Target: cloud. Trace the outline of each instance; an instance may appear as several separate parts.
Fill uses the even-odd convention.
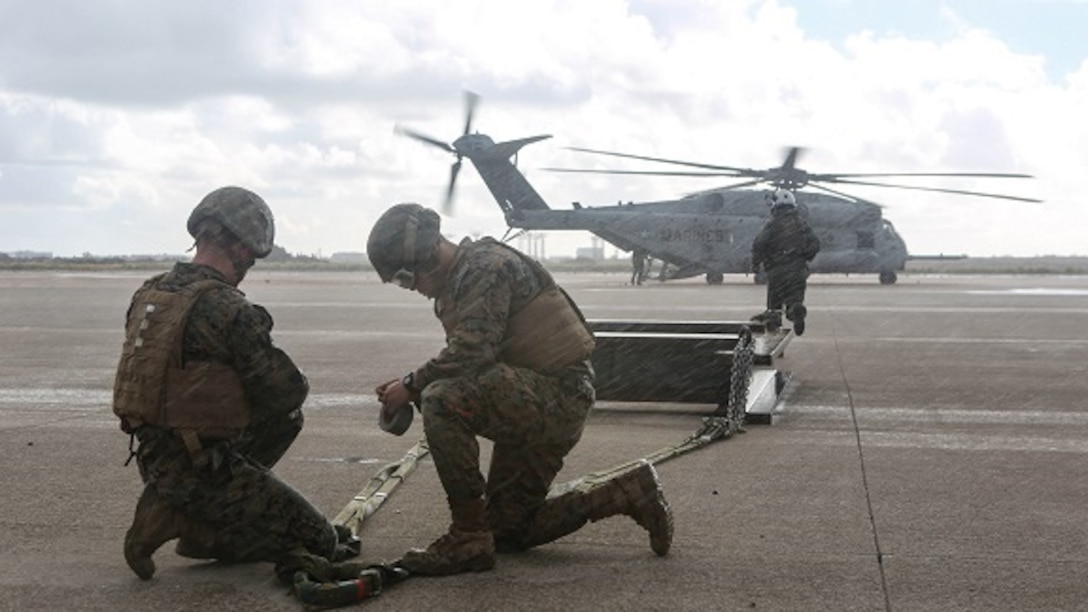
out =
[[[462,89],[471,88],[484,96],[473,127],[500,140],[550,132],[555,138],[523,149],[518,164],[553,206],[665,199],[716,185],[705,180],[562,176],[539,171],[544,166],[601,167],[612,164],[564,149],[576,145],[753,168],[777,166],[785,146],[807,146],[802,166],[813,172],[1023,171],[1038,175],[1036,182],[943,180],[927,185],[1045,197],[1048,204],[1032,208],[1000,202],[869,188],[857,194],[882,202],[914,250],[980,254],[1083,253],[1083,239],[1071,228],[1088,224],[1080,205],[1088,137],[1080,112],[1088,102],[1088,59],[1058,78],[1049,73],[1052,56],[1008,43],[998,23],[982,25],[962,4],[921,3],[896,31],[875,20],[836,29],[821,22],[864,13],[844,2],[667,0],[397,2],[254,0],[210,2],[44,0],[36,3],[0,2],[0,212],[15,222],[0,226],[0,250],[34,249],[68,253],[160,252],[187,248],[184,219],[202,195],[222,184],[242,184],[263,194],[276,212],[280,244],[295,253],[361,250],[368,228],[387,205],[400,201],[439,203],[453,158],[393,134],[396,122],[450,141],[463,130]],[[467,166],[459,178],[458,215],[446,223],[451,232],[500,234],[506,229],[498,209],[475,173]],[[555,235],[553,253],[589,244],[588,233]],[[49,222],[59,214],[77,218],[79,224]],[[1056,229],[1046,221],[1053,213],[1068,221]],[[936,29],[923,34],[923,15]]]

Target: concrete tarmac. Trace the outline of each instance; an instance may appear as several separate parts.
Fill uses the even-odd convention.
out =
[[[783,415],[774,425],[749,426],[747,432],[657,466],[677,523],[672,552],[663,559],[652,554],[645,532],[625,516],[592,523],[569,537],[522,554],[500,556],[495,571],[444,578],[416,578],[392,587],[360,607],[394,610],[1088,610],[1088,331],[1088,277],[993,276],[941,277],[903,275],[896,286],[881,286],[871,277],[814,277],[810,284],[808,329],[776,364],[793,375],[782,399]],[[297,610],[303,608],[275,578],[270,564],[228,565],[182,559],[169,543],[155,555],[159,570],[150,582],[137,580],[123,561],[122,544],[141,486],[135,465],[124,466],[129,444],[109,409],[127,301],[148,273],[0,272],[0,606],[2,610]],[[422,433],[419,418],[402,438],[378,430],[374,386],[419,364],[444,344],[427,300],[360,273],[266,272],[257,267],[240,287],[276,321],[274,338],[311,378],[305,429],[275,472],[334,517],[379,468],[402,457]],[[592,319],[744,320],[762,309],[763,290],[739,275],[714,288],[697,280],[629,287],[626,274],[560,274],[559,279]],[[601,402],[558,480],[613,466],[677,443],[696,430],[711,406]],[[449,517],[432,463],[426,458],[363,528],[363,559],[390,562],[412,546],[424,546],[445,531]]]

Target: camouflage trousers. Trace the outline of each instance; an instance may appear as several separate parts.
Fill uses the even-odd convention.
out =
[[[563,465],[564,458],[579,441],[595,395],[590,378],[584,375],[552,377],[530,370],[498,364],[477,376],[441,379],[427,386],[421,397],[424,428],[439,478],[450,502],[485,497],[489,524],[495,536],[497,548],[527,548],[526,534],[536,532],[534,524],[544,505],[550,486]],[[493,444],[490,467],[485,481],[481,471],[477,435],[491,440]]]
[[[256,442],[238,443],[224,441],[209,445],[195,457],[191,456],[183,441],[171,431],[145,426],[136,431],[140,444],[137,455],[141,476],[146,484],[152,486],[163,500],[195,523],[205,526],[215,533],[213,552],[215,558],[230,562],[275,561],[284,553],[302,547],[316,555],[331,557],[337,546],[337,534],[325,516],[297,491],[274,475],[269,469],[282,457],[301,429],[301,415],[293,424],[286,420],[276,425],[277,431],[266,432]]]
[[[767,270],[767,310],[774,310],[782,308],[788,308],[796,304],[803,304],[807,286],[808,270],[807,265],[804,261],[798,260],[777,264]]]

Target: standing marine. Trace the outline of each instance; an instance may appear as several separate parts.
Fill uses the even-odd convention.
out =
[[[793,324],[794,333],[799,336],[804,333],[807,311],[804,302],[809,272],[808,263],[819,253],[820,245],[818,237],[808,224],[799,214],[795,195],[788,189],[778,188],[769,197],[771,217],[753,241],[751,258],[753,272],[759,272],[761,266],[767,275],[767,291],[766,312],[756,317],[765,321],[768,330],[774,330],[781,326],[781,311]]]
[[[169,271],[147,280],[133,295],[126,317],[125,338],[115,380],[113,408],[129,438],[144,486],[123,545],[127,565],[144,581],[156,572],[152,556],[165,542],[177,538],[176,552],[183,557],[233,562],[276,561],[293,549],[330,558],[357,552],[357,543],[344,528],[336,528],[302,495],[271,472],[303,427],[302,406],[308,392],[308,381],[285,352],[274,345],[270,333],[274,322],[266,310],[250,302],[237,287],[258,258],[266,257],[273,248],[274,218],[264,199],[246,189],[230,186],[211,191],[192,211],[186,227],[195,240],[196,251],[191,263],[178,263]]]
[[[647,265],[649,260],[649,256],[646,251],[640,248],[635,248],[632,252],[632,274],[630,283],[632,286],[637,285],[642,285],[645,278],[648,272]]]
[[[416,575],[442,575],[492,569],[496,552],[515,552],[552,541],[580,529],[585,523],[624,513],[648,531],[652,550],[659,555],[668,554],[673,532],[672,515],[652,466],[648,463],[588,490],[573,490],[548,499],[549,489],[567,455],[578,442],[595,399],[593,371],[589,360],[595,341],[576,305],[537,261],[491,238],[453,243],[441,235],[439,214],[418,204],[397,204],[386,211],[372,228],[367,245],[368,256],[381,278],[434,300],[434,311],[446,333],[446,348],[417,368],[377,387],[384,422],[397,422],[396,415],[419,404],[428,445],[453,519],[447,532],[424,549],[411,549],[399,564]],[[478,435],[494,442],[486,479],[481,471]]]

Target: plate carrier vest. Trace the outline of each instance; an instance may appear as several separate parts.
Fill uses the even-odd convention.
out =
[[[546,372],[558,372],[567,367],[589,358],[595,347],[595,340],[581,312],[565,292],[538,262],[507,245],[496,241],[495,243],[513,252],[529,265],[543,285],[541,292],[527,301],[512,303],[506,330],[501,341],[498,360],[509,365]],[[448,308],[440,318],[447,335],[459,325],[461,313]]]
[[[182,363],[182,345],[189,313],[201,295],[214,288],[230,286],[220,281],[209,279],[196,282],[176,291],[167,291],[156,288],[162,274],[145,284],[135,295],[126,327],[126,336],[115,380],[113,411],[121,420],[122,429],[130,433],[143,424],[175,430],[184,437],[229,438],[241,432],[250,423],[250,411],[239,376],[231,366],[222,363],[198,362]]]

